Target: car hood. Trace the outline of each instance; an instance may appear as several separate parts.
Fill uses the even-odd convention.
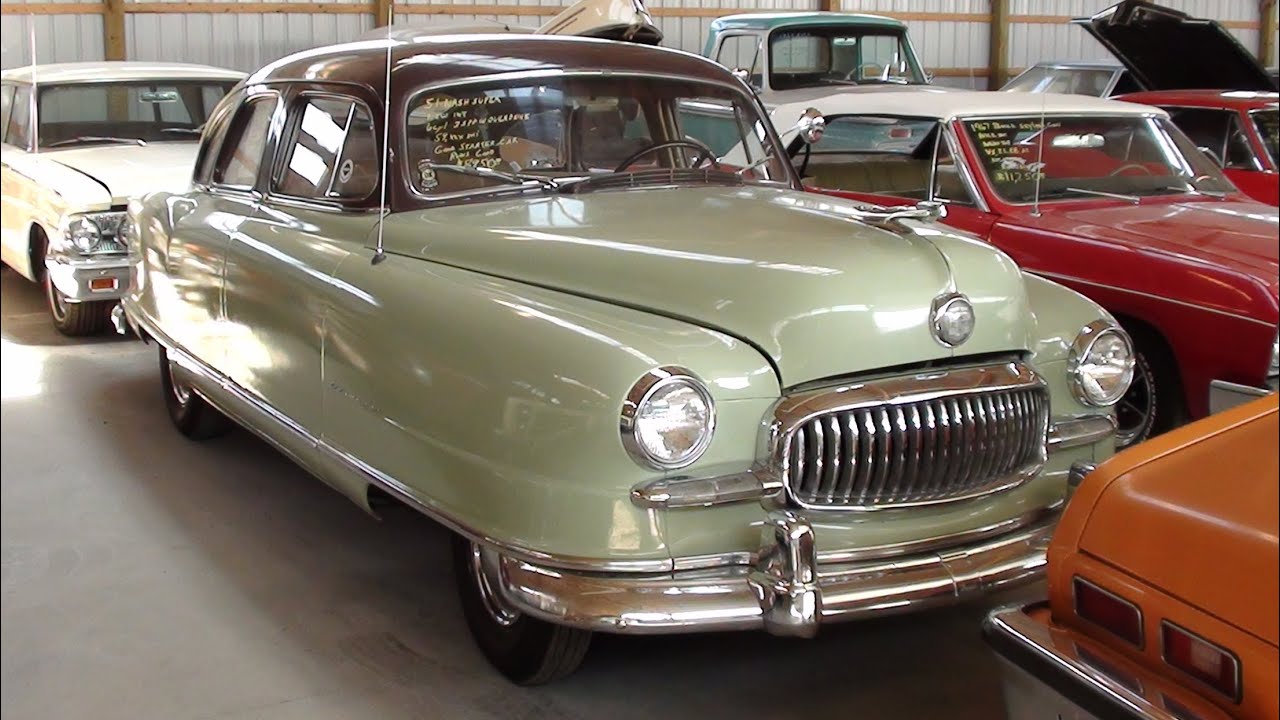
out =
[[[889,84],[869,84],[865,85],[827,85],[786,90],[774,90],[759,93],[762,102],[770,109],[792,103],[819,101],[830,97],[834,94],[845,94],[915,92],[946,93],[954,90],[942,86],[930,84],[911,84],[907,85]]]
[[[1129,457],[1141,458],[1132,467],[1122,470],[1100,494],[1078,540],[1080,550],[1276,646],[1278,641],[1278,544],[1280,455],[1275,441],[1280,429],[1275,396],[1172,432],[1156,441],[1155,452],[1140,447],[1113,460],[1123,465]],[[1240,592],[1244,582],[1250,591]]]
[[[914,231],[893,232],[854,221],[854,204],[820,195],[760,187],[685,187],[616,191],[459,205],[391,215],[385,229],[387,250],[680,319],[726,333],[755,346],[773,362],[785,387],[865,371],[964,355],[1027,350],[1032,322],[1021,272],[1008,257],[977,240],[933,223],[910,223]],[[953,289],[968,295],[976,308],[975,334],[959,348],[949,350],[933,338],[930,319],[932,302]]]
[[[1141,0],[1126,0],[1089,18],[1077,19],[1073,22],[1082,26],[1120,60],[1142,88],[1149,90],[1209,89],[1246,90],[1276,90],[1276,85],[1256,58],[1220,24],[1211,20],[1194,18],[1184,13]]]
[[[1184,202],[1150,203],[1043,213],[1041,224],[1062,233],[1128,245],[1140,251],[1168,253],[1221,266],[1239,274],[1253,279],[1274,292],[1280,264],[1280,252],[1276,240],[1280,227],[1280,219],[1275,208],[1250,201],[1189,200]]]
[[[123,145],[98,146],[40,152],[40,156],[80,172],[106,187],[112,198],[112,204],[122,204],[153,191],[183,192],[190,186],[198,142],[167,142],[149,144],[145,146]]]

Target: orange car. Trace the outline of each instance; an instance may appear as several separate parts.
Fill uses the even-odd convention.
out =
[[[1275,393],[1135,446],[1097,467],[1073,467],[1073,481],[1081,481],[1048,548],[1048,601],[994,611],[985,622],[985,636],[1001,658],[1005,671],[1005,698],[1010,720],[1029,718],[1156,718],[1161,720],[1274,719],[1280,717],[1277,641],[1280,605],[1280,410]]]

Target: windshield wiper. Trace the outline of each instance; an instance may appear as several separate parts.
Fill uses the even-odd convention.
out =
[[[1136,205],[1140,203],[1140,197],[1133,195],[1124,194],[1093,190],[1084,188],[1068,187],[1055,190],[1041,192],[1041,197],[1061,195],[1067,193],[1073,193],[1124,200]]]
[[[446,170],[469,176],[498,180],[514,185],[526,185],[531,182],[536,183],[545,189],[555,190],[561,186],[555,179],[541,176],[517,172],[506,172],[478,166],[468,166],[449,164],[432,164],[426,166],[433,170]]]
[[[78,136],[57,141],[50,143],[44,146],[49,148],[76,143],[95,142],[104,142],[128,144],[134,144],[140,146],[147,146],[146,142],[137,138],[125,138],[109,136],[97,136],[88,135],[84,136]]]
[[[196,135],[200,135],[202,132],[202,127],[194,128],[187,128],[169,127],[169,128],[160,128],[160,133],[172,133]]]

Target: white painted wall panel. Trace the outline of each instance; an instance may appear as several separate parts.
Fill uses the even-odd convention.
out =
[[[126,46],[129,59],[201,63],[249,71],[299,50],[351,40],[372,27],[373,19],[369,14],[184,14],[130,14],[126,16]]]
[[[0,15],[0,67],[7,69],[32,64],[32,35],[34,29],[35,59],[40,63],[85,61],[101,61],[104,57],[103,21],[101,15]]]

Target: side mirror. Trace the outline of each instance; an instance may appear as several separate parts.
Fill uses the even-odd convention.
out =
[[[732,74],[746,84],[754,89],[759,90],[760,88],[752,82],[752,77],[749,70],[741,68],[733,68],[731,71]]]
[[[1221,156],[1216,152],[1210,148],[1203,146],[1198,146],[1198,150],[1212,161],[1217,167],[1222,168],[1225,164]]]
[[[817,109],[810,107],[802,114],[797,123],[796,129],[799,136],[806,144],[816,144],[821,140],[825,132],[825,119]]]

